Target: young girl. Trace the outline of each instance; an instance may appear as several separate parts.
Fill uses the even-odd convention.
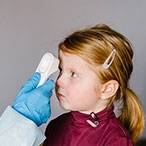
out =
[[[61,107],[66,110],[70,110],[71,112],[63,114],[54,120],[48,125],[45,133],[47,138],[44,143],[44,146],[131,146],[135,143],[137,138],[141,135],[144,127],[144,118],[140,102],[129,86],[129,81],[131,73],[133,69],[132,59],[133,57],[133,52],[130,43],[124,36],[105,25],[97,25],[97,26],[79,31],[72,34],[59,44],[60,73],[56,83],[56,93]],[[117,119],[113,111],[115,102],[122,102],[121,114]]]

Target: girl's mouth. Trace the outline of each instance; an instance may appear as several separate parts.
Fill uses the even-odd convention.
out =
[[[63,94],[59,93],[57,94],[58,96],[58,98],[64,98],[65,96]]]

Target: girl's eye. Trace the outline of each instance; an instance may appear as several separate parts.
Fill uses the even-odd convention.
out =
[[[77,78],[77,74],[73,72],[72,71],[72,75],[71,76],[75,78],[76,76]]]

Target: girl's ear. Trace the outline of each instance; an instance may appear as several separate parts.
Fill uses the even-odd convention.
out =
[[[119,83],[115,80],[111,80],[107,82],[103,85],[101,94],[100,98],[103,100],[110,99],[110,97],[112,97],[117,91],[119,87]]]

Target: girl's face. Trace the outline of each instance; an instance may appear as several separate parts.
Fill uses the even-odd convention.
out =
[[[93,71],[89,68],[89,64],[80,57],[76,55],[67,53],[63,53],[62,51],[59,52],[60,66],[59,64],[60,72],[58,78],[56,82],[56,92],[58,100],[59,100],[60,106],[66,110],[74,111],[78,111],[84,113],[96,112],[100,111],[100,110],[102,106],[100,102],[100,98],[101,90],[102,86],[97,76],[94,71]]]

